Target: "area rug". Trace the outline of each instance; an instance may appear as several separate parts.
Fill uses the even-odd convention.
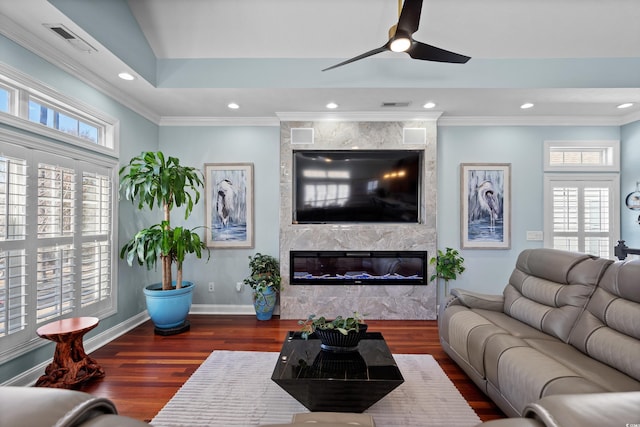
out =
[[[219,427],[238,426],[257,426],[265,424],[290,423],[293,414],[309,411],[270,379],[278,357],[277,352],[214,351],[162,409],[151,422],[154,427],[195,426]],[[449,426],[469,427],[477,425],[480,420],[436,362],[431,355],[416,355],[399,354],[393,355],[406,382],[364,412],[373,415],[377,427],[404,426],[416,427]]]

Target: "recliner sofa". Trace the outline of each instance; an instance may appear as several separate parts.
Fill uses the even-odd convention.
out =
[[[510,417],[522,416],[527,406],[546,396],[572,394],[640,391],[640,260],[616,262],[584,254],[548,249],[527,249],[521,253],[502,295],[486,295],[454,288],[450,299],[440,308],[439,323],[440,341],[445,351],[498,406]]]
[[[148,423],[128,417],[118,415],[115,405],[108,399],[94,396],[83,392],[56,388],[22,387],[2,386],[0,390],[0,427],[39,427],[44,426],[67,427],[149,427]]]

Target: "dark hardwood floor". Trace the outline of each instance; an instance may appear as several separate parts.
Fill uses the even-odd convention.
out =
[[[221,315],[190,315],[191,330],[185,333],[167,337],[155,335],[150,320],[92,353],[107,374],[104,378],[84,384],[80,390],[111,399],[116,405],[120,414],[148,421],[166,404],[179,388],[209,355],[213,350],[262,351],[279,352],[287,331],[299,329],[296,320],[281,320],[276,317],[269,321],[259,321],[253,316]],[[504,417],[503,413],[484,395],[466,375],[444,352],[439,343],[436,321],[384,321],[368,320],[369,329],[383,334],[392,352],[400,354],[432,354],[442,368],[481,419],[485,421]],[[264,373],[270,376],[271,372]]]

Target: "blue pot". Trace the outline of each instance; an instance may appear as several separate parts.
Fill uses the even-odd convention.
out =
[[[258,320],[267,320],[271,319],[275,306],[277,297],[277,293],[273,287],[269,287],[267,290],[261,293],[254,293],[254,306],[256,314]]]
[[[147,310],[155,326],[160,329],[170,329],[183,325],[189,312],[192,302],[192,297],[195,286],[192,282],[183,281],[181,289],[175,289],[175,280],[173,283],[174,289],[163,291],[160,283],[149,285],[144,288],[144,293],[146,297]]]

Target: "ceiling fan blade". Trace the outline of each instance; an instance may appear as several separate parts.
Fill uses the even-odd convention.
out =
[[[397,26],[399,32],[408,34],[410,35],[414,33],[418,30],[420,19],[423,2],[423,0],[405,0],[402,9]]]
[[[353,58],[347,60],[332,66],[324,69],[321,71],[327,71],[356,61],[385,51],[388,50],[387,45],[386,43],[384,46],[369,51]]]
[[[455,63],[465,63],[471,58],[467,56],[449,51],[423,43],[414,40],[411,46],[406,52],[413,58],[418,59],[438,62]]]

